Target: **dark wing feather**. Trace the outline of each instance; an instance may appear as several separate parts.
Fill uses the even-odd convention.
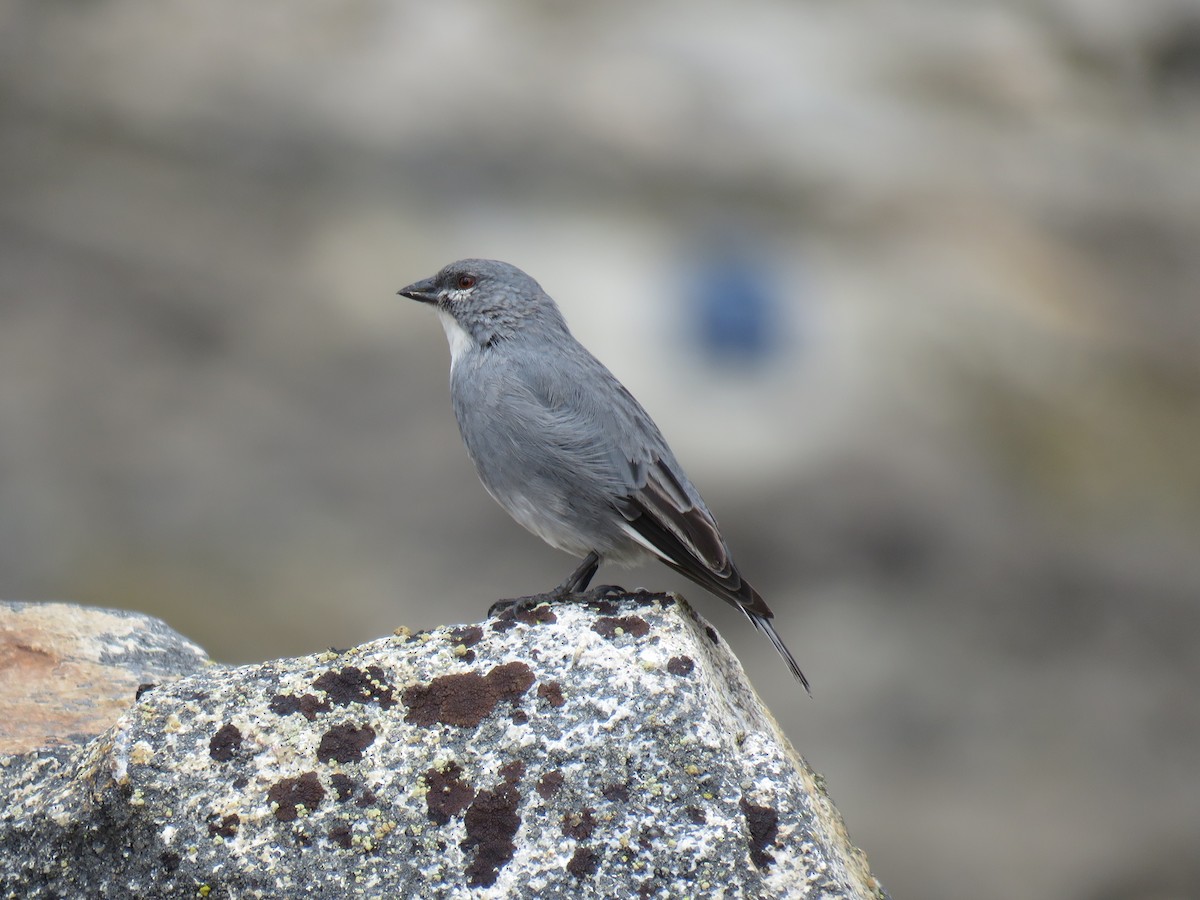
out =
[[[771,612],[761,599],[750,595],[747,585],[735,568],[715,522],[703,507],[693,503],[678,480],[660,459],[647,468],[644,485],[623,499],[618,507],[632,528],[653,547],[664,561],[691,579],[752,615],[771,617]]]
[[[619,501],[617,507],[632,528],[656,551],[663,562],[689,579],[740,609],[772,642],[795,676],[810,693],[809,684],[792,655],[774,628],[772,612],[760,595],[741,576],[734,564],[714,520],[702,504],[693,503],[686,488],[663,460],[657,459],[647,468],[645,485]]]

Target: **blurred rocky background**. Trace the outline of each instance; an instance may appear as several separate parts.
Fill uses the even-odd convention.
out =
[[[1163,899],[1200,896],[1200,2],[1177,0],[611,2],[600,4],[279,0],[187,2],[8,0],[0,6],[0,596],[127,607],[160,616],[224,661],[248,661],[356,643],[393,629],[478,620],[493,600],[550,587],[574,565],[510,522],[476,482],[448,406],[448,353],[435,316],[394,291],[459,256],[500,256],[528,270],[558,299],[574,330],[650,408],[698,484],[815,686],[810,702],[749,623],[661,568],[601,572],[598,581],[681,589],[721,628],[799,749],[826,777],[852,833],[895,898]]]

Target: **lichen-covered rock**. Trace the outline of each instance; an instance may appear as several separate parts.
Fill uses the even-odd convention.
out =
[[[0,763],[0,897],[373,897],[490,898],[513,897],[883,897],[814,774],[794,752],[715,633],[675,597],[643,594],[503,615],[486,623],[376,641],[349,651],[199,673],[150,691],[111,729],[74,753],[28,753]]]

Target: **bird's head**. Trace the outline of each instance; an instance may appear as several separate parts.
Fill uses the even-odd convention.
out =
[[[501,261],[480,259],[464,259],[447,265],[435,275],[401,289],[399,295],[435,306],[441,316],[455,359],[470,346],[466,341],[479,347],[486,347],[546,328],[565,330],[565,323],[556,305],[535,280],[517,267]]]

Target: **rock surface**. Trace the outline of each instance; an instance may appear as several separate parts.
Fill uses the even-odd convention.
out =
[[[0,601],[0,724],[0,754],[14,754],[38,748],[83,743],[113,725],[144,686],[173,680],[210,665],[203,650],[158,620],[127,611],[85,608],[63,603],[20,603]]]
[[[884,897],[861,852],[853,847],[819,777],[796,754],[717,635],[682,602],[670,595],[637,595],[504,615],[481,623],[383,639],[349,650],[236,668],[210,667],[145,692],[111,728],[80,748],[48,736],[45,746],[0,761],[0,897],[604,897]],[[144,619],[130,634],[161,635],[165,627]],[[38,609],[8,604],[4,616],[32,616]],[[76,616],[123,616],[75,608]]]

